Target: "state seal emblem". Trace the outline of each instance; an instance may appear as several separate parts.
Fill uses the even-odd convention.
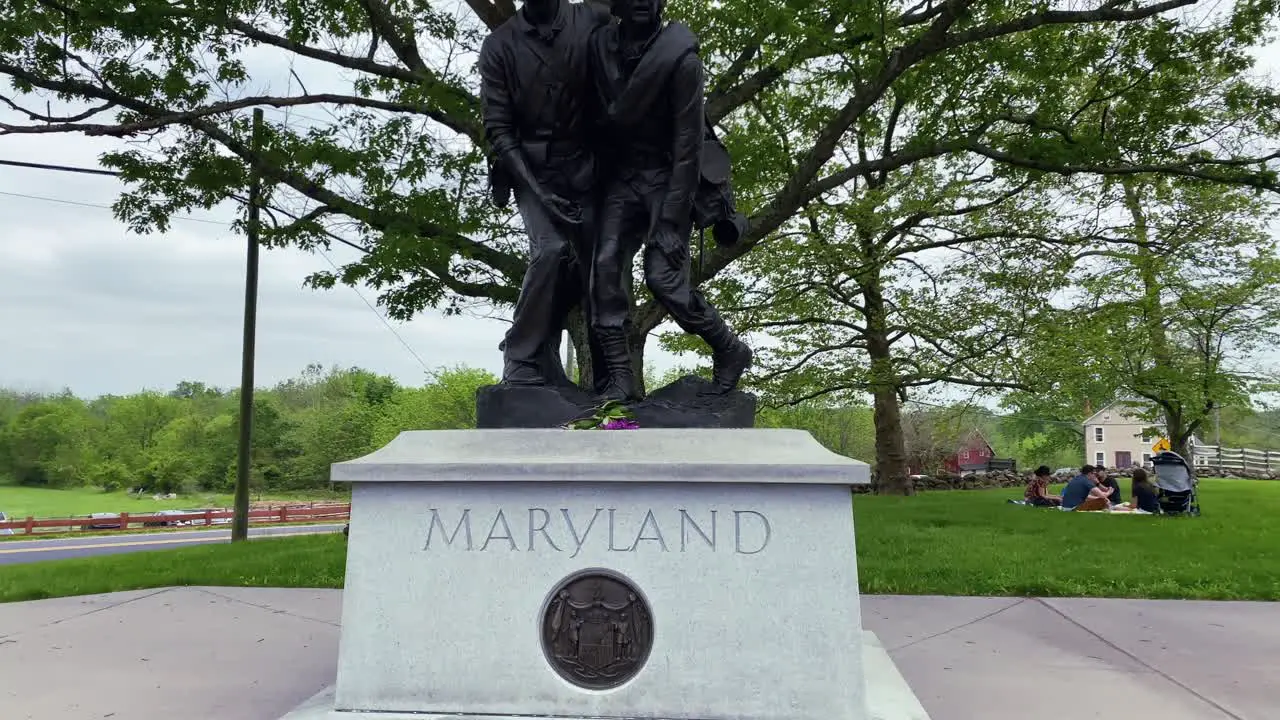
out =
[[[652,616],[643,597],[627,580],[615,574],[602,571],[592,571],[567,577],[552,593],[543,616],[542,643],[545,655],[556,672],[573,684],[590,689],[606,689],[619,686],[635,676],[647,660],[652,643]]]

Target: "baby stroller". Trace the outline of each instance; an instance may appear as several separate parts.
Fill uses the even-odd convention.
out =
[[[1179,515],[1198,516],[1200,512],[1196,491],[1197,482],[1191,468],[1182,456],[1169,450],[1157,454],[1151,459],[1155,473],[1155,483],[1158,489],[1158,498],[1162,515]]]

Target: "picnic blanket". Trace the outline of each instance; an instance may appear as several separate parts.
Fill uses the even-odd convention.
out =
[[[1150,515],[1154,514],[1140,509],[1123,507],[1118,506],[1103,510],[1089,511],[1078,511],[1074,509],[1069,509],[1058,506],[1053,507],[1041,506],[1034,506],[1021,499],[1009,499],[1007,504],[1031,507],[1040,507],[1044,509],[1055,509],[1065,512],[1080,512],[1096,514],[1137,515]]]
[[[1134,509],[1119,507],[1115,507],[1103,510],[1091,511],[1079,511],[1071,509],[1060,508],[1059,509],[1066,512],[1081,512],[1097,514],[1134,515],[1152,515],[1152,513],[1139,509]]]

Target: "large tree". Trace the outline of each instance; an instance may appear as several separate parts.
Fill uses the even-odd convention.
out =
[[[118,214],[138,230],[164,229],[174,212],[245,197],[251,165],[272,185],[269,244],[311,247],[342,241],[363,249],[363,257],[312,283],[371,283],[392,315],[404,319],[429,306],[454,311],[473,304],[504,306],[514,301],[524,268],[524,245],[512,217],[489,206],[483,186],[485,155],[472,62],[480,38],[515,12],[513,0],[467,0],[468,13],[420,0],[143,0],[125,5],[100,0],[12,0],[0,8],[0,70],[14,86],[5,99],[20,119],[0,128],[5,133],[77,132],[132,138],[133,145],[101,159],[122,172],[132,188],[117,204]],[[1125,94],[1147,98],[1166,126],[1197,124],[1173,111],[1186,89],[1160,67],[1243,61],[1247,47],[1262,37],[1275,0],[1240,0],[1215,17],[1209,9],[1185,23],[1198,0],[1086,0],[1059,7],[1039,0],[814,1],[765,4],[747,0],[675,2],[669,9],[699,32],[711,78],[706,111],[722,128],[737,161],[735,179],[753,227],[740,244],[710,251],[694,272],[697,285],[732,275],[735,262],[765,242],[795,228],[809,207],[857,179],[962,152],[1008,167],[1061,173],[1161,171],[1270,188],[1276,183],[1263,164],[1269,148],[1170,143],[1143,154],[1140,164],[1102,150],[1125,135],[1103,136],[1110,101]],[[641,292],[633,311],[637,367],[642,367],[643,340],[665,319],[661,307]],[[259,150],[251,143],[247,110],[261,106],[330,117],[322,123],[274,113]],[[894,129],[893,140],[852,154],[851,138],[880,124]],[[286,80],[265,84],[261,71],[289,67]],[[1236,101],[1260,103],[1269,96],[1241,91]],[[923,102],[938,112],[916,113]]]
[[[881,491],[910,492],[908,451],[901,406],[912,394],[923,394],[942,385],[987,389],[1010,389],[1004,361],[1046,300],[1038,294],[1036,264],[1024,258],[1016,245],[1044,237],[1044,214],[1036,193],[1028,192],[1029,182],[999,177],[982,168],[988,163],[980,158],[953,158],[948,161],[921,162],[893,173],[870,174],[852,187],[849,201],[810,206],[811,231],[762,246],[742,264],[753,280],[736,290],[741,302],[729,308],[742,326],[767,333],[773,341],[762,348],[755,380],[773,402],[790,404],[824,396],[845,403],[869,394],[874,408],[875,462]]]
[[[1026,411],[1044,403],[1036,397],[1090,398],[1095,410],[1108,395],[1145,401],[1151,423],[1163,427],[1175,451],[1186,455],[1190,440],[1221,407],[1247,408],[1252,389],[1275,376],[1275,368],[1268,367],[1258,352],[1275,347],[1280,335],[1280,247],[1268,226],[1278,218],[1275,199],[1200,182],[1137,176],[1091,188],[1096,218],[1103,219],[1090,246],[1076,249],[1069,283],[1078,289],[1067,309],[1055,314],[1059,334],[1041,336],[1056,347],[1041,346],[1024,373],[1034,392],[1009,398]]]
[[[940,385],[1019,390],[1030,386],[1015,370],[1019,355],[1045,347],[1031,340],[1045,334],[1061,339],[1059,316],[1047,305],[1077,262],[1078,249],[1111,239],[1088,222],[1077,222],[1082,203],[1073,175],[1114,184],[1141,177],[1199,178],[1213,154],[1238,153],[1275,135],[1274,92],[1252,84],[1231,24],[1204,23],[1204,34],[1193,38],[1179,34],[1175,23],[1157,22],[1149,29],[1121,26],[1011,37],[973,57],[985,67],[926,62],[888,91],[890,100],[864,113],[840,148],[853,172],[845,183],[806,206],[789,232],[776,235],[737,265],[741,277],[716,283],[722,304],[737,311],[738,323],[769,334],[756,378],[778,402],[794,402],[820,395],[872,395],[876,413],[876,463],[884,490],[909,493],[900,405],[911,390]],[[775,147],[795,147],[805,140],[792,105],[782,101],[761,111],[771,121],[759,129]],[[892,156],[899,150],[936,149],[904,165],[867,166],[867,157]],[[995,135],[1013,150],[998,151],[969,139]],[[1272,178],[1265,171],[1252,179],[1230,178],[1272,189]],[[1228,177],[1215,174],[1204,187],[1218,187]],[[1175,158],[1199,158],[1183,166]]]

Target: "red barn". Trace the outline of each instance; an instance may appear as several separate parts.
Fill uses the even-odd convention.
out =
[[[989,443],[981,433],[975,430],[968,437],[957,451],[944,459],[944,467],[948,472],[955,473],[972,470],[984,470],[988,469],[990,461],[995,458],[995,452]]]

